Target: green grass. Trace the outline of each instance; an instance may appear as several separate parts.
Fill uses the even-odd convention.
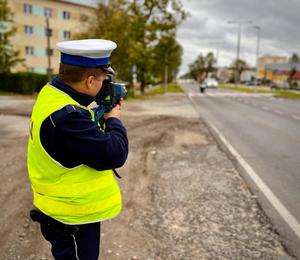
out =
[[[221,83],[220,88],[236,91],[250,93],[274,93],[274,91],[273,90],[269,90],[256,88],[251,87],[239,86],[235,87],[234,85],[222,85]]]
[[[255,88],[251,87],[239,86],[236,87],[232,85],[220,85],[220,88],[236,91],[250,93],[269,93],[274,94],[275,97],[286,98],[296,99],[300,99],[300,93],[296,93],[288,90],[271,90]]]
[[[155,96],[158,95],[164,94],[164,85],[161,86],[156,88],[151,89],[142,95],[136,95],[134,98],[132,95],[128,95],[126,99],[129,101],[138,99],[139,100],[145,100],[150,99]],[[182,93],[184,92],[180,86],[173,83],[169,83],[167,86],[167,93]]]
[[[299,94],[297,93],[286,91],[275,91],[275,92],[274,96],[277,97],[284,98],[299,99],[300,99],[300,92]]]
[[[180,86],[173,83],[169,83],[168,85],[167,83],[167,92],[170,93],[182,93],[183,91],[181,87]],[[153,90],[148,91],[147,95],[148,94],[164,94],[165,88],[163,84],[161,87],[153,89]]]
[[[12,92],[0,91],[0,96],[14,96],[19,95],[21,94],[14,93]]]

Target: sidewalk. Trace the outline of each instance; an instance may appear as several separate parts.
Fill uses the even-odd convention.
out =
[[[202,120],[198,116],[187,97],[183,94],[169,94],[150,100],[129,102],[124,109],[124,121],[128,128],[130,144],[130,152],[129,159],[126,165],[120,172],[123,178],[120,182],[124,198],[124,208],[122,214],[117,219],[104,223],[103,228],[102,249],[102,259],[248,259],[292,259],[285,251],[278,236],[274,231],[270,222],[258,205],[255,197],[250,192],[247,185],[240,176],[229,159],[219,148]]]

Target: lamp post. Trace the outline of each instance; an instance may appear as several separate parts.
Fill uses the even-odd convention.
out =
[[[238,26],[238,32],[237,45],[237,49],[236,66],[235,80],[235,84],[236,86],[239,80],[239,65],[240,51],[241,33],[241,29],[243,24],[252,24],[252,21],[228,21],[229,24],[237,24]]]
[[[253,28],[257,30],[257,42],[256,57],[256,73],[255,82],[255,86],[257,86],[257,81],[259,73],[258,62],[259,64],[259,59],[260,43],[260,35],[261,27],[256,25],[254,25]]]

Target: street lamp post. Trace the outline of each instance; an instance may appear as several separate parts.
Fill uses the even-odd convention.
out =
[[[259,59],[260,43],[260,35],[261,27],[256,25],[252,27],[257,30],[257,42],[256,57],[256,73],[255,82],[255,86],[257,86],[257,81],[259,73],[258,62],[259,64]]]
[[[237,50],[236,67],[235,80],[235,84],[236,86],[239,80],[239,67],[240,51],[241,33],[241,29],[243,24],[250,24],[253,22],[251,21],[228,21],[229,24],[237,24],[238,26],[238,31],[237,46]]]

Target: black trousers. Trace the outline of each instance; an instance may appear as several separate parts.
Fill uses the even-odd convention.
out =
[[[77,226],[64,225],[68,228],[61,228],[51,222],[43,221],[40,224],[43,237],[50,242],[52,246],[51,249],[53,255],[56,260],[98,260],[99,255],[100,251],[100,240],[101,224],[100,222],[88,224],[76,225]]]

